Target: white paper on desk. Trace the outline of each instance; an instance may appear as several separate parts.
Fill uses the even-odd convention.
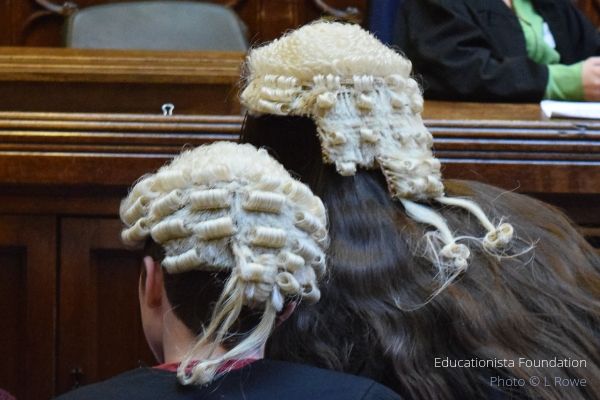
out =
[[[568,118],[591,119],[600,119],[600,102],[574,102],[562,101],[544,100],[540,103],[543,114],[548,118]]]

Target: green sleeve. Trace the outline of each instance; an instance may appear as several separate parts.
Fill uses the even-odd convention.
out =
[[[548,65],[549,73],[549,77],[545,93],[544,98],[558,100],[584,100],[584,96],[582,78],[582,71],[583,61],[578,63],[570,65],[556,64]]]

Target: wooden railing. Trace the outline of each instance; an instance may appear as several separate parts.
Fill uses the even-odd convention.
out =
[[[135,114],[0,112],[0,183],[18,184],[23,183],[35,184],[48,182],[70,185],[127,185],[138,176],[179,152],[184,145],[196,145],[214,140],[236,140],[242,123],[242,115],[179,115],[169,116]],[[427,102],[424,118],[427,126],[434,133],[436,154],[443,160],[446,176],[483,180],[510,189],[516,188],[527,193],[600,194],[600,123],[568,120],[551,121],[540,119],[538,105],[519,105]],[[44,168],[30,168],[32,162]],[[66,167],[75,163],[77,168]],[[123,162],[130,166],[123,169]]]

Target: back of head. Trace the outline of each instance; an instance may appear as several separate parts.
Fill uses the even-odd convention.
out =
[[[410,62],[379,43],[355,37],[370,35],[356,27],[321,22],[303,28],[249,54],[246,90],[241,94],[248,111],[242,139],[270,150],[285,166],[299,174],[326,203],[330,219],[331,246],[328,255],[330,278],[323,287],[323,300],[311,310],[302,308],[270,339],[270,355],[369,376],[414,399],[486,398],[494,388],[521,396],[563,399],[600,398],[600,382],[593,382],[600,373],[599,334],[600,314],[600,258],[558,210],[530,198],[472,181],[441,181],[440,165],[431,152],[432,138],[419,117],[423,99],[404,66]],[[492,378],[529,380],[532,376],[587,379],[586,387],[493,385]],[[297,52],[296,67],[277,66],[279,49]],[[354,41],[340,40],[332,58],[325,51],[313,51],[316,35],[322,35],[319,46],[332,47],[344,33]],[[257,58],[272,57],[273,70],[266,61],[256,64]],[[456,367],[458,361],[472,361],[468,366]],[[384,70],[380,71],[376,57],[382,57]],[[396,61],[387,71],[388,59]]]
[[[285,169],[262,150],[256,150],[253,146],[221,142],[186,151],[155,173],[141,178],[122,202],[120,213],[126,227],[121,234],[125,243],[138,244],[150,240],[161,247],[164,253],[161,263],[166,274],[165,288],[176,314],[194,335],[200,335],[198,340],[178,369],[178,377],[182,383],[206,384],[224,372],[229,363],[252,356],[263,347],[274,326],[277,313],[282,310],[287,299],[304,300],[309,303],[317,302],[321,294],[315,282],[325,273],[324,251],[328,242],[326,213],[322,203],[305,185],[291,178]],[[191,358],[203,346],[211,348],[208,358],[195,361]],[[227,349],[224,355],[215,355],[218,345]],[[205,309],[212,309],[212,314],[208,319]]]

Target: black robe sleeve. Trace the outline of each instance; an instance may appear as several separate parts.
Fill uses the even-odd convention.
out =
[[[517,101],[528,102],[542,100],[548,80],[548,68],[529,59],[526,52],[524,36],[516,18],[512,16],[513,20],[494,11],[479,13],[458,0],[406,0],[397,27],[396,42],[413,63],[416,74],[424,79],[423,84],[426,98],[441,99],[483,101]]]
[[[561,55],[561,63],[569,65],[586,59],[592,56],[596,56],[600,55],[600,33],[596,27],[587,19],[579,9],[573,5],[571,1],[559,0],[535,0],[536,9],[548,24],[556,40],[556,49]]]

